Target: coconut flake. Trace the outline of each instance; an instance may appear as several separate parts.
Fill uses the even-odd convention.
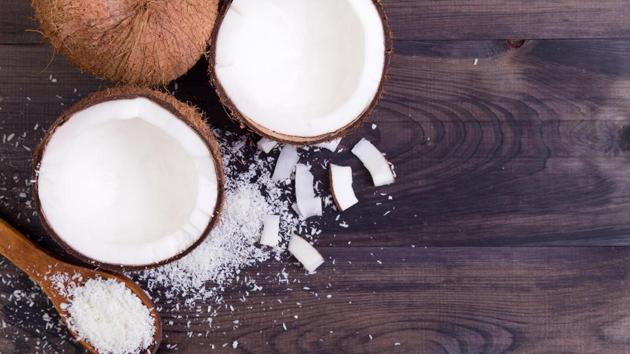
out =
[[[293,203],[291,206],[292,210],[299,216],[299,218],[303,220],[304,218],[298,207],[296,203]]]
[[[263,231],[259,243],[266,246],[275,247],[279,244],[280,240],[279,232],[280,230],[280,217],[276,215],[266,215],[263,220]]]
[[[292,235],[289,244],[288,249],[291,254],[300,262],[309,273],[313,273],[320,266],[324,263],[324,260],[320,253],[309,243],[301,237],[296,235]]]
[[[290,178],[292,172],[299,160],[299,155],[295,146],[289,145],[285,145],[281,151],[276,164],[272,178],[275,181],[281,181],[286,180]]]
[[[337,138],[332,140],[316,144],[315,146],[317,147],[326,149],[331,151],[334,152],[336,151],[342,139],[343,138]]]
[[[295,185],[296,203],[302,217],[302,218],[306,219],[313,216],[322,216],[322,207],[321,198],[316,197],[313,187],[314,177],[310,171],[310,167],[303,164],[297,164],[296,169]]]
[[[267,154],[271,152],[278,144],[276,141],[269,139],[265,137],[263,137],[258,141],[257,146],[259,149]]]
[[[99,353],[140,353],[152,344],[155,331],[155,320],[151,315],[149,310],[131,290],[121,282],[111,279],[99,279],[90,279],[82,286],[78,286],[68,290],[70,302],[67,306],[70,327],[83,339],[90,343]]]
[[[374,186],[381,186],[390,184],[394,182],[394,176],[390,164],[376,147],[366,139],[362,138],[352,149],[352,153],[359,158],[359,159],[368,170],[373,180]]]
[[[353,180],[351,167],[347,166],[341,166],[333,164],[330,164],[329,171],[331,192],[332,192],[335,203],[339,211],[343,211],[358,203],[358,199],[357,199],[352,186]]]

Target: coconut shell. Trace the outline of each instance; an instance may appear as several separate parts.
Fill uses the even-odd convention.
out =
[[[345,126],[335,131],[329,133],[311,137],[304,137],[288,135],[274,131],[264,127],[257,123],[252,119],[244,115],[232,101],[218,79],[216,73],[216,43],[220,29],[226,14],[232,3],[232,0],[226,0],[221,9],[210,40],[209,51],[207,55],[209,64],[209,71],[211,84],[215,89],[220,101],[223,105],[227,114],[243,128],[248,128],[255,133],[273,140],[285,143],[297,145],[310,145],[332,140],[347,135],[349,131],[363,123],[368,116],[372,113],[383,95],[384,87],[393,53],[393,36],[386,13],[380,0],[372,0],[372,1],[380,16],[382,21],[385,39],[385,61],[380,83],[376,94],[371,102],[362,113],[351,122]]]
[[[199,59],[205,51],[218,13],[218,0],[33,0],[35,15],[40,24],[43,34],[50,42],[55,49],[63,54],[76,66],[98,77],[115,82],[142,85],[159,85],[168,83],[188,71]]]
[[[224,184],[225,179],[221,152],[220,147],[213,133],[199,111],[194,107],[178,100],[172,95],[142,87],[132,86],[108,89],[90,94],[76,103],[62,114],[48,129],[42,141],[34,151],[33,158],[33,178],[35,182],[33,186],[33,196],[42,226],[48,233],[66,252],[82,261],[110,271],[118,272],[132,270],[139,270],[152,268],[172,262],[186,255],[202,243],[219,220],[224,201]],[[117,99],[133,99],[131,98],[144,97],[156,103],[183,121],[196,132],[206,144],[212,155],[217,177],[217,200],[212,218],[199,239],[191,246],[177,255],[157,263],[139,266],[133,266],[103,263],[90,258],[69,246],[55,231],[47,220],[42,208],[38,191],[38,170],[48,143],[57,129],[69,120],[76,113],[96,104]]]

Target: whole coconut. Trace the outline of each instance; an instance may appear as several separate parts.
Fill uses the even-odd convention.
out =
[[[165,84],[182,75],[192,67],[204,52],[218,13],[219,0],[33,0],[33,6],[45,37],[49,39],[54,48],[65,55],[76,66],[99,77],[116,82],[149,85]]]

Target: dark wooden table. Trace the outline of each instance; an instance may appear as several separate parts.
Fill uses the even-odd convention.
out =
[[[365,135],[375,142],[397,167],[398,183],[383,189],[371,188],[367,174],[349,154],[338,154],[338,162],[355,166],[357,193],[362,202],[346,214],[350,229],[340,228],[328,214],[318,248],[331,261],[315,276],[305,276],[297,265],[271,262],[245,272],[258,278],[264,289],[242,303],[234,301],[234,311],[220,311],[211,330],[203,316],[189,323],[187,310],[163,309],[167,337],[163,352],[198,353],[210,351],[212,343],[218,351],[302,353],[365,352],[464,353],[535,352],[630,353],[630,224],[630,2],[622,0],[384,0],[395,35],[395,52],[385,96],[372,117],[376,131],[368,123],[343,142],[347,147]],[[109,85],[77,71],[40,38],[27,0],[3,0],[0,10],[0,136],[16,133],[11,142],[0,143],[0,189],[0,216],[61,256],[33,217],[28,195],[24,196],[24,181],[30,178],[31,151],[47,127],[61,111],[83,95]],[[50,306],[29,281],[10,264],[0,266],[0,353],[81,352],[43,319]],[[177,97],[197,103],[217,126],[237,130],[226,118],[208,83],[202,61],[178,82]],[[293,292],[273,278],[285,265],[299,284],[292,284]],[[378,193],[392,194],[391,202]],[[237,297],[237,289],[225,295]],[[230,344],[239,341],[235,351]]]

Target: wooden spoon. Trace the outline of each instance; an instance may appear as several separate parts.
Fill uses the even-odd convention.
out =
[[[155,331],[152,345],[143,352],[148,353],[155,353],[161,342],[162,336],[161,321],[153,303],[142,289],[130,279],[124,276],[91,269],[70,264],[55,258],[29,240],[18,231],[0,218],[0,254],[9,259],[12,263],[23,271],[39,285],[52,302],[58,312],[65,322],[71,334],[88,350],[93,353],[98,353],[90,343],[79,339],[77,334],[71,328],[69,324],[69,315],[62,305],[70,302],[67,294],[63,294],[53,280],[52,275],[59,273],[72,275],[79,274],[81,278],[67,279],[78,286],[82,285],[90,279],[98,278],[105,279],[113,279],[126,285],[143,303],[149,310],[151,315],[155,320]]]

